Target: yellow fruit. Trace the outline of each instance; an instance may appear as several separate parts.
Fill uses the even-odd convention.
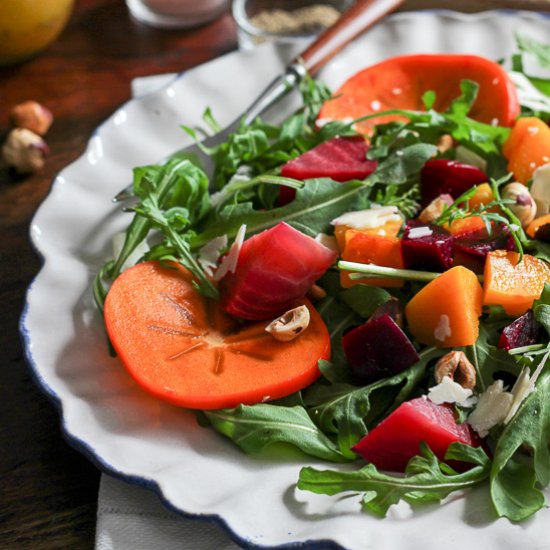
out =
[[[74,0],[0,0],[0,66],[5,66],[17,63],[31,57],[55,40],[65,26],[73,8]]]

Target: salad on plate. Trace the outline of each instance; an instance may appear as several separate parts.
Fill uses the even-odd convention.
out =
[[[550,481],[550,363],[550,81],[523,70],[525,56],[550,69],[550,46],[518,35],[519,51],[508,70],[496,61],[473,55],[441,54],[397,56],[361,70],[334,91],[309,77],[301,84],[302,107],[277,125],[258,119],[209,152],[216,166],[212,178],[186,154],[176,154],[164,163],[135,167],[133,187],[137,200],[127,231],[115,239],[115,252],[95,278],[94,297],[103,314],[110,345],[131,376],[146,391],[166,402],[196,411],[198,422],[230,439],[246,453],[291,447],[326,463],[326,468],[303,467],[296,482],[299,489],[327,495],[358,493],[364,511],[383,517],[401,499],[415,505],[441,501],[453,493],[486,484],[496,516],[521,522],[546,506],[543,490]],[[214,133],[220,127],[208,109],[203,122]],[[183,128],[197,138],[197,129]]]

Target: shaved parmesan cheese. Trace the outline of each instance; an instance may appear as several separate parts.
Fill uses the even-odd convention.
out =
[[[448,376],[445,376],[439,384],[431,388],[429,388],[428,399],[434,403],[438,404],[449,403],[456,403],[462,405],[470,399],[473,393],[472,390],[463,387]]]
[[[402,221],[402,218],[397,207],[393,206],[387,206],[373,205],[370,209],[348,212],[332,220],[331,223],[333,226],[344,225],[350,228],[357,229],[363,229],[376,228],[382,226],[388,222],[393,221]]]
[[[505,424],[511,420],[519,408],[522,403],[535,388],[535,384],[542,370],[546,363],[546,358],[541,361],[541,362],[531,377],[528,367],[524,367],[520,373],[511,391],[514,399],[509,411],[504,421]]]
[[[514,400],[512,393],[504,391],[503,380],[497,380],[480,395],[477,406],[467,419],[468,424],[482,437],[486,436],[491,428],[502,423],[507,416]]]
[[[221,280],[228,272],[235,272],[239,256],[246,233],[246,225],[244,224],[240,226],[234,241],[227,254],[223,257],[219,267],[214,275],[214,280],[217,281]]]
[[[217,266],[222,250],[226,248],[228,240],[227,235],[217,236],[199,250],[198,261],[203,269],[209,276],[213,275],[214,271]]]
[[[423,226],[419,227],[414,227],[410,229],[408,234],[408,238],[413,239],[421,238],[424,237],[432,235],[433,233],[432,229],[426,226]]]

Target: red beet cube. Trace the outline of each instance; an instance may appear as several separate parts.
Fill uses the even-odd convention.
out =
[[[450,444],[456,442],[479,447],[480,440],[467,423],[457,424],[451,407],[447,405],[437,405],[424,397],[420,397],[402,404],[354,446],[353,450],[381,470],[404,472],[409,459],[420,454],[420,442],[424,441],[438,458],[442,460]]]
[[[282,176],[300,180],[325,177],[341,182],[357,179],[364,179],[376,169],[378,162],[365,158],[369,147],[364,138],[347,138],[335,137],[321,144],[283,165],[281,169]],[[295,190],[289,187],[281,186],[279,200],[279,205],[284,205],[295,198]]]
[[[444,271],[453,266],[454,242],[453,236],[446,230],[434,224],[421,224],[420,222],[412,221],[406,225],[401,243],[403,260],[405,268],[410,269],[429,271]]]
[[[542,334],[541,327],[535,318],[532,310],[530,310],[516,319],[504,328],[499,339],[498,347],[505,350],[536,344],[540,341]]]
[[[427,206],[431,201],[440,195],[445,194],[450,194],[455,200],[463,193],[475,185],[487,182],[488,179],[485,173],[476,167],[452,160],[442,159],[435,159],[427,161],[421,171],[420,176],[422,203],[423,206]]]
[[[419,360],[418,353],[407,336],[388,313],[378,316],[373,316],[365,323],[347,332],[343,337],[343,347],[353,378],[360,383],[368,383],[378,379],[396,374],[411,366]]]

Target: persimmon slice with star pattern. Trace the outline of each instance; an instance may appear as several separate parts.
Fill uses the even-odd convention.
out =
[[[149,261],[141,263],[128,269],[115,280],[106,298],[104,312],[107,333],[120,360],[139,385],[159,398],[178,406],[195,409],[218,409],[269,401],[289,395],[311,384],[319,377],[318,360],[330,358],[330,338],[324,321],[309,302],[304,301],[310,312],[310,324],[300,336],[289,342],[277,341],[264,329],[270,321],[245,322],[234,319],[222,311],[218,303],[202,296],[194,289],[192,275],[184,267]]]

